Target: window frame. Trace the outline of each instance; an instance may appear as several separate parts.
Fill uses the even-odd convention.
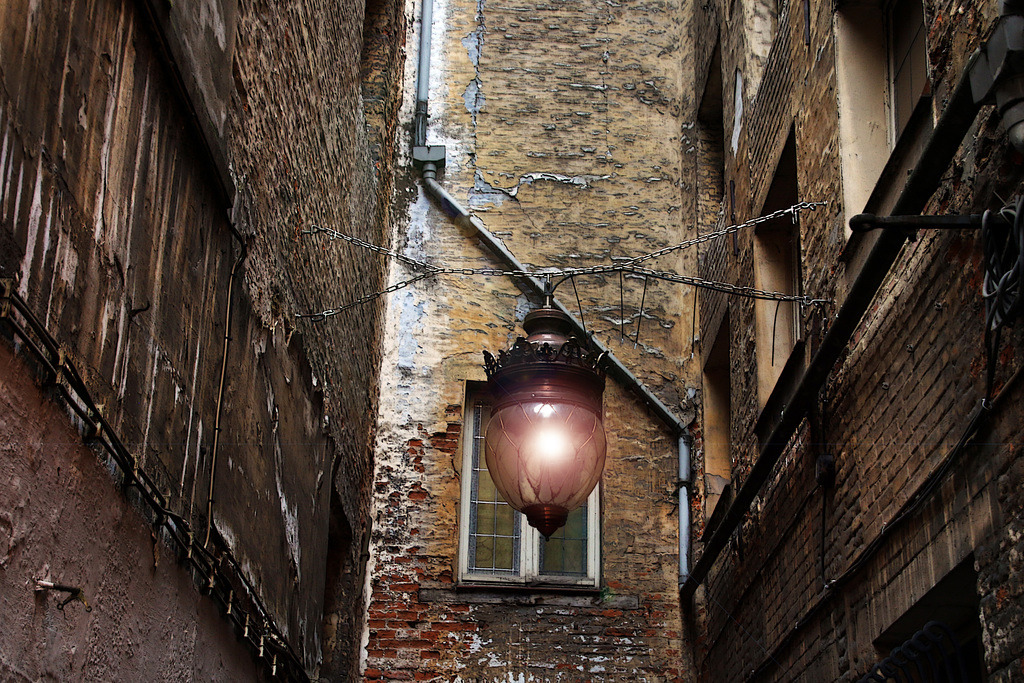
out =
[[[925,21],[923,2],[919,0],[888,0],[881,5],[884,28],[887,71],[886,77],[889,149],[893,151],[904,132],[910,127],[914,114],[922,99],[929,96],[931,92],[931,86],[927,45],[927,27]],[[907,26],[896,21],[896,12],[909,2],[921,15],[921,25],[915,25],[916,32],[909,42],[905,53],[897,55],[897,47],[901,39],[910,33]],[[923,81],[921,91],[915,93],[913,89],[914,76],[916,72],[912,63],[918,40],[920,40],[923,63]],[[909,77],[909,100],[906,104],[906,112],[899,106],[899,87],[906,82],[903,77]]]
[[[888,202],[903,185],[904,171],[916,163],[932,123],[927,113],[931,99],[931,78],[928,54],[927,20],[921,0],[914,0],[922,7],[924,63],[922,91],[914,96],[908,119],[901,130],[897,130],[896,107],[894,102],[893,41],[890,28],[892,12],[896,5],[892,0],[841,0],[836,3],[833,26],[836,61],[836,100],[838,113],[841,174],[841,192],[843,203],[843,234],[848,243],[858,245],[866,240],[855,236],[847,225],[850,217],[863,212],[884,213]],[[845,253],[844,259],[851,262],[859,258],[857,249]],[[883,120],[884,126],[875,125]]]
[[[796,301],[787,302],[759,299],[754,301],[756,377],[758,405],[762,409],[767,405],[789,362],[803,338],[802,309]],[[800,215],[794,214],[792,218],[782,217],[755,227],[753,243],[754,257],[753,275],[756,288],[800,297],[803,289],[803,271]],[[791,126],[776,163],[759,215],[764,216],[797,203],[800,196],[798,155],[795,127]]]
[[[475,458],[485,467],[484,460],[483,440],[489,408],[489,398],[483,387],[467,383],[462,441],[460,449],[462,457],[459,516],[458,584],[463,585],[518,586],[535,587],[595,588],[600,585],[601,550],[600,535],[600,482],[586,501],[586,572],[585,576],[542,573],[540,567],[543,536],[528,524],[522,512],[514,512],[519,533],[518,566],[507,573],[495,573],[476,570],[470,566],[470,555],[472,551],[471,527],[474,463]]]

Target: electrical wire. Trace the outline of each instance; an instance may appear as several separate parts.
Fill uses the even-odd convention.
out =
[[[1014,204],[1005,206],[998,212],[986,211],[983,216],[981,233],[984,250],[984,277],[982,291],[986,312],[984,341],[987,358],[986,389],[986,400],[992,396],[1002,331],[1008,325],[1013,323],[1021,312],[1021,278],[1024,273],[1024,194]]]

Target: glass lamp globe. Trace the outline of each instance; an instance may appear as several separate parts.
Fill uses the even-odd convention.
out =
[[[606,454],[606,439],[601,415],[604,377],[597,365],[599,357],[570,335],[571,327],[568,316],[556,309],[545,306],[528,314],[523,324],[528,336],[517,340],[509,351],[500,353],[497,359],[485,352],[489,388],[492,399],[492,413],[485,436],[485,456],[488,469],[498,491],[511,506],[525,514],[529,523],[547,537],[565,523],[568,513],[583,504],[601,478]]]

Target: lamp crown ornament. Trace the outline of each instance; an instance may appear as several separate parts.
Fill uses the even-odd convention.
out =
[[[488,469],[497,489],[509,504],[526,515],[528,522],[546,537],[565,524],[569,512],[583,504],[601,478],[606,452],[606,439],[602,419],[602,397],[605,380],[600,365],[601,355],[591,350],[587,342],[571,335],[572,325],[569,316],[552,306],[549,296],[545,305],[528,313],[523,322],[527,337],[519,337],[507,351],[499,351],[497,358],[485,350],[485,367],[493,410],[485,435],[485,455]]]

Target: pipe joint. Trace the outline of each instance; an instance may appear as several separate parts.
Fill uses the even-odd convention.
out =
[[[442,145],[426,146],[428,145],[415,145],[413,148],[412,157],[414,165],[421,170],[426,175],[429,166],[429,171],[436,174],[436,169],[444,167],[446,159],[446,147]]]

